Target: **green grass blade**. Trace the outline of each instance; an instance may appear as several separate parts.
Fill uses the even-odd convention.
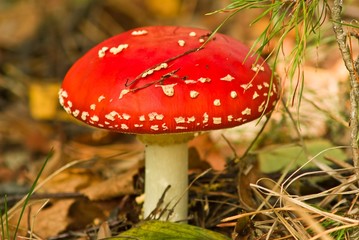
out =
[[[7,195],[5,195],[4,198],[4,207],[5,223],[5,227],[4,225],[3,214],[0,207],[0,211],[1,227],[1,232],[3,237],[7,236],[6,240],[7,239],[10,239],[10,235],[8,223],[8,210],[7,199]],[[5,232],[6,229],[6,234]]]
[[[19,229],[20,223],[23,215],[25,211],[27,205],[32,195],[40,177],[46,165],[49,160],[53,155],[53,150],[51,150],[48,154],[43,165],[42,166],[33,183],[28,194],[27,195],[23,205],[20,213],[18,222],[15,229],[14,234],[13,240],[16,240],[16,236]]]

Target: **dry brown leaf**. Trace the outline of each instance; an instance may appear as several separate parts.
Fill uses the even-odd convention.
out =
[[[64,200],[58,201],[50,207],[43,207],[47,200],[43,200],[29,203],[25,211],[20,223],[20,229],[19,235],[24,237],[27,233],[24,231],[28,231],[39,236],[44,237],[53,236],[65,230],[69,223],[68,215],[68,211],[75,200]],[[19,218],[20,208],[11,218],[9,224],[15,227]]]
[[[7,48],[12,48],[17,46],[21,44],[25,41],[32,37],[36,32],[40,25],[42,15],[39,9],[33,1],[18,1],[9,8],[0,10],[0,46]]]
[[[97,204],[82,198],[83,199],[67,199],[53,200],[47,203],[47,200],[38,200],[29,204],[22,218],[20,228],[19,236],[23,236],[27,235],[25,231],[33,233],[35,235],[45,239],[51,236],[56,236],[62,232],[68,231],[72,229],[80,229],[85,228],[91,224],[94,224],[94,220],[100,221],[104,221],[108,216],[105,210],[101,209]],[[11,224],[15,227],[19,214],[18,216],[19,211],[11,218]]]
[[[126,195],[134,193],[133,181],[133,177],[138,173],[138,168],[139,167],[135,166],[124,173],[117,175],[102,182],[95,184],[90,185],[89,187],[85,188],[80,191],[82,193],[86,196],[91,200],[105,200],[120,196]]]
[[[97,238],[98,240],[108,238],[112,236],[110,228],[108,222],[104,222],[100,225],[99,230],[97,236]]]
[[[241,159],[240,165],[240,169],[238,175],[238,192],[241,205],[247,210],[252,210],[257,208],[258,206],[258,202],[257,202],[252,190],[250,186],[250,184],[254,184],[263,176],[259,169],[258,160],[257,160],[255,155],[250,155],[245,158],[246,159]]]
[[[189,147],[188,152],[189,158],[188,156],[189,162],[189,170],[199,171],[201,172],[210,168],[211,168],[210,164],[208,162],[201,159],[197,149],[194,147]]]
[[[196,137],[192,140],[190,141],[189,145],[190,149],[191,147],[195,147],[198,153],[200,158],[210,164],[211,167],[215,170],[223,170],[225,167],[226,162],[225,157],[224,157],[222,152],[218,149],[217,148],[216,143],[213,142],[209,134],[203,134]]]
[[[62,172],[57,175],[46,184],[43,188],[44,191],[50,193],[71,193],[76,192],[82,189],[97,183],[101,181],[101,178],[88,169],[76,168],[72,168]]]
[[[68,212],[70,208],[75,201],[76,200],[70,199],[65,200],[57,201],[50,208],[41,209],[38,215],[34,220],[34,232],[42,236],[53,236],[67,229],[69,223]],[[33,208],[32,212],[35,213]],[[25,219],[27,218],[22,218]]]

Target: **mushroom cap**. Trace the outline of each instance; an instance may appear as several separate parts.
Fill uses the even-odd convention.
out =
[[[72,66],[66,75],[59,93],[60,103],[68,113],[80,120],[92,126],[125,133],[150,134],[155,134],[189,132],[228,128],[236,126],[256,119],[272,110],[279,98],[279,86],[270,69],[263,59],[253,55],[248,55],[250,51],[246,46],[234,39],[225,35],[217,33],[204,45],[211,31],[193,28],[169,26],[153,26],[140,28],[125,32],[104,41],[90,50]]]

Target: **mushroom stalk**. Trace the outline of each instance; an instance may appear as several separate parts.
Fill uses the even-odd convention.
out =
[[[153,217],[174,222],[179,221],[186,221],[188,216],[188,148],[187,144],[189,139],[194,135],[191,134],[168,134],[170,135],[150,136],[141,135],[139,139],[146,144],[145,155],[145,190],[144,213],[145,218],[154,213]]]

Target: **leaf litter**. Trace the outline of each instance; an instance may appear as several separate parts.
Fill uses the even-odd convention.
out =
[[[32,196],[24,213],[19,232],[22,236],[37,239],[97,239],[98,228],[103,237],[113,236],[131,228],[141,221],[141,209],[143,186],[143,146],[132,136],[108,133],[78,125],[66,116],[56,104],[41,104],[43,97],[57,96],[56,85],[60,83],[69,66],[89,48],[96,43],[121,31],[139,26],[158,23],[187,25],[190,21],[213,30],[226,17],[220,14],[205,18],[204,14],[225,7],[226,1],[209,2],[203,1],[173,1],[167,9],[156,1],[54,1],[44,4],[39,1],[0,2],[0,28],[4,34],[0,38],[0,164],[0,194],[6,197],[9,209],[9,223],[12,230],[20,209],[16,203],[23,198],[36,178],[46,156],[53,147],[54,154],[41,177],[39,187]],[[248,154],[246,150],[259,131],[258,127],[250,125],[217,133],[205,134],[191,142],[190,157],[191,170],[189,176],[193,183],[190,189],[190,224],[213,230],[236,239],[346,239],[352,233],[351,229],[358,226],[358,190],[348,149],[347,111],[348,101],[345,84],[346,74],[341,63],[339,54],[331,46],[318,49],[318,60],[313,56],[305,67],[307,92],[303,96],[302,110],[298,113],[296,108],[280,106]],[[240,15],[231,24],[224,27],[223,31],[241,39],[250,45],[266,23],[259,22],[252,28],[248,28],[249,20]],[[288,155],[288,150],[275,152],[288,144],[293,144],[305,160],[313,164],[308,168],[302,168],[295,155]],[[313,141],[319,143],[314,152],[306,152],[306,144],[312,146]],[[279,62],[277,72],[285,79],[285,69]],[[283,166],[274,170],[264,166],[277,165],[278,161],[284,161]],[[327,162],[318,161],[316,154],[323,152],[320,157]],[[294,42],[289,39],[286,46],[291,49]],[[333,146],[340,154],[333,154]],[[50,98],[48,103],[58,101]],[[276,153],[269,156],[265,152]],[[4,206],[4,197],[0,206]],[[207,171],[211,167],[216,170]]]

